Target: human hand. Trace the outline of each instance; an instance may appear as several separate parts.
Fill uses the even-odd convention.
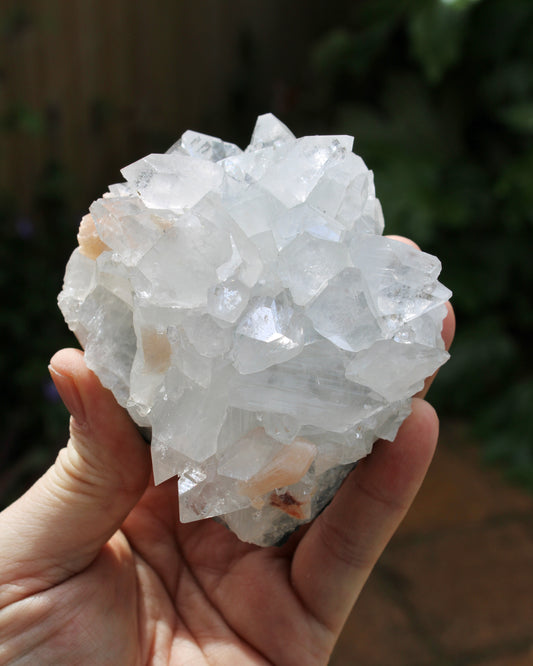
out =
[[[233,534],[212,520],[179,524],[175,480],[155,487],[150,479],[149,450],[130,419],[84,364],[82,352],[62,349],[51,360],[52,377],[72,415],[70,440],[50,469],[27,493],[0,514],[0,664],[79,665],[178,664],[275,664],[279,666],[325,664],[348,615],[378,557],[410,506],[430,462],[438,436],[438,421],[434,410],[422,399],[428,387],[413,402],[413,412],[403,424],[393,445],[381,441],[348,477],[330,505],[309,525],[299,529],[283,547],[262,548],[240,542]],[[451,308],[442,332],[447,346],[451,343],[454,326]]]

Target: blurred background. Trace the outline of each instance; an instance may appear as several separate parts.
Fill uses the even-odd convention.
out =
[[[76,227],[92,201],[120,178],[120,168],[150,152],[164,152],[188,127],[246,146],[257,115],[271,110],[297,134],[344,133],[355,135],[355,149],[375,172],[376,190],[384,208],[387,232],[407,235],[443,261],[442,281],[453,290],[458,329],[451,360],[442,370],[430,396],[440,412],[451,447],[476,445],[480,468],[492,462],[491,485],[509,479],[526,493],[533,491],[533,365],[531,351],[533,262],[533,2],[526,0],[208,0],[197,2],[180,0],[2,0],[0,7],[0,289],[1,383],[0,504],[11,502],[50,462],[66,436],[66,415],[47,373],[48,358],[61,346],[76,344],[55,306],[66,262],[76,243]],[[482,663],[446,660],[437,663]]]

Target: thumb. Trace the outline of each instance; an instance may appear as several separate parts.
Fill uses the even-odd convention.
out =
[[[119,407],[110,391],[103,388],[97,378],[85,365],[82,352],[69,348],[59,352],[51,359],[50,372],[60,395],[71,414],[70,437],[67,446],[60,451],[54,465],[18,500],[0,515],[0,582],[25,580],[38,589],[29,590],[25,587],[23,596],[57,583],[82,570],[92,562],[102,547],[115,532],[140,498],[147,485],[150,473],[149,449],[125,411]]]

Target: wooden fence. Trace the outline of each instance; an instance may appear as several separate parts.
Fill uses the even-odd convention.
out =
[[[287,3],[280,0],[7,0],[0,1],[0,191],[12,193],[21,212],[32,212],[35,192],[44,167],[54,159],[63,166],[71,182],[73,205],[85,207],[108,183],[120,180],[119,169],[129,162],[176,139],[188,126],[203,131],[232,127],[235,135],[235,114],[242,114],[242,123],[252,123],[252,110],[279,110],[283,79],[302,65],[298,59],[317,20],[306,2]],[[238,140],[248,136],[252,126],[243,127]]]

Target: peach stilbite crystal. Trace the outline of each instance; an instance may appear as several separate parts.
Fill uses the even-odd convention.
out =
[[[80,252],[88,258],[95,260],[101,253],[110,249],[101,239],[98,234],[93,218],[91,214],[87,214],[81,220],[77,236]]]

